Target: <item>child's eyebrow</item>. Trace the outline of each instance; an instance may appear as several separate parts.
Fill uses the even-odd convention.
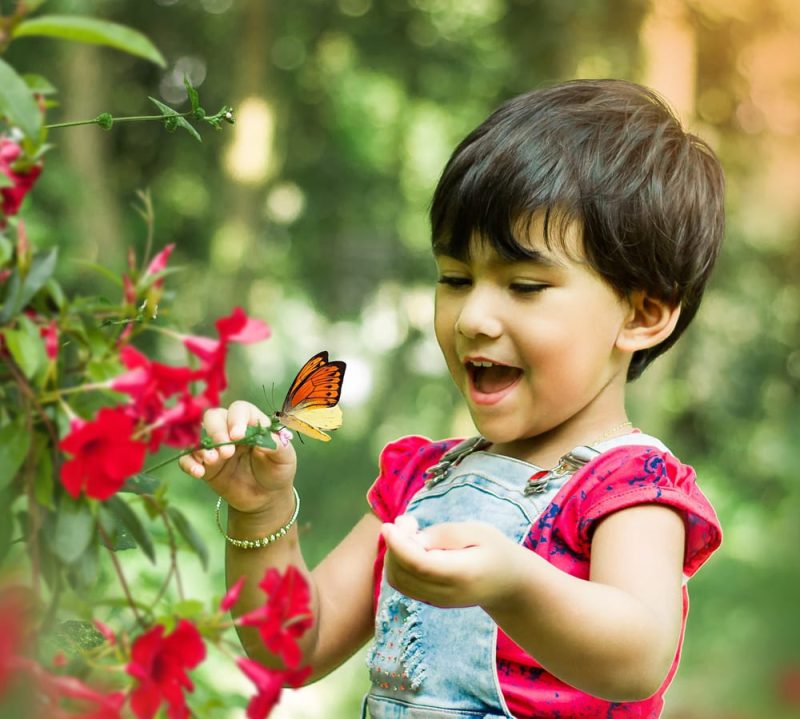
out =
[[[535,249],[526,249],[525,254],[517,258],[508,259],[498,256],[491,258],[487,264],[494,267],[513,265],[535,265],[541,268],[554,269],[562,269],[566,267],[565,263],[557,259],[553,256]],[[434,252],[434,260],[444,259],[448,259],[467,264],[470,262],[470,257],[460,257],[450,254],[445,251]]]
[[[563,269],[566,265],[555,257],[535,249],[525,249],[526,254],[517,259],[506,261],[501,259],[497,261],[500,264],[533,264],[544,268]]]
[[[495,266],[504,265],[538,265],[541,267],[563,268],[567,265],[554,257],[538,250],[531,250],[526,250],[524,255],[508,259],[498,256],[489,260],[487,264]],[[463,256],[453,255],[448,252],[440,251],[442,252],[434,252],[434,260],[451,260],[465,264],[469,264],[472,258],[469,256]]]

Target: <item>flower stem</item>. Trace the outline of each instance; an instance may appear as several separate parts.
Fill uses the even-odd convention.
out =
[[[170,117],[187,117],[193,114],[192,111],[182,113],[177,113],[174,115],[166,115],[162,114],[156,115],[145,115],[133,116],[113,117],[113,123],[143,121],[164,120]],[[55,129],[78,126],[100,124],[98,117],[86,120],[64,122],[45,125],[45,129]]]
[[[149,473],[178,460],[182,457],[196,451],[201,450],[215,449],[222,446],[229,445],[254,445],[253,437],[245,437],[239,440],[233,440],[206,445],[202,444],[185,450],[163,461],[142,470],[143,473]]]
[[[126,597],[129,605],[138,623],[144,627],[145,623],[139,612],[135,601],[131,593],[130,588],[125,577],[115,552],[111,547],[112,543],[106,532],[98,522],[97,528],[105,546],[108,550],[113,565],[121,586]]]

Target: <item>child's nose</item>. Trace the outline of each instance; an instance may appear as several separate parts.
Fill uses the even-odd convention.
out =
[[[485,292],[473,291],[464,301],[456,323],[456,332],[470,339],[480,336],[497,337],[502,333],[502,322],[491,298]]]

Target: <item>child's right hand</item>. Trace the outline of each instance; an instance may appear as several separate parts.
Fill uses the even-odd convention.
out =
[[[256,513],[268,510],[273,503],[291,487],[296,471],[296,455],[291,443],[276,442],[278,446],[275,450],[249,445],[226,445],[213,449],[199,449],[180,458],[179,463],[182,470],[193,477],[202,478],[233,508],[244,513]],[[228,409],[216,408],[206,410],[203,417],[203,427],[214,444],[243,438],[248,425],[270,425],[270,418],[250,402],[234,401]]]

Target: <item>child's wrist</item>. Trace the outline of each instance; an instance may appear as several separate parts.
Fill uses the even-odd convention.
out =
[[[264,504],[259,508],[252,510],[241,510],[229,505],[228,509],[227,526],[230,534],[237,536],[259,536],[273,531],[278,526],[282,526],[294,512],[296,505],[295,493],[291,485],[282,490],[270,492]]]

